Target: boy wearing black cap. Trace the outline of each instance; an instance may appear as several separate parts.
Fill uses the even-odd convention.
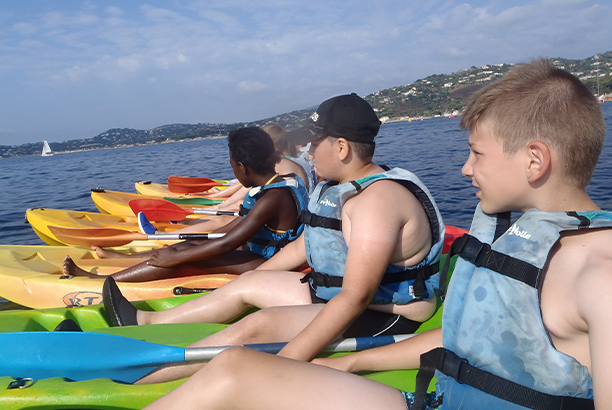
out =
[[[434,293],[439,281],[438,266],[444,235],[444,226],[434,201],[426,188],[415,175],[400,169],[386,170],[371,162],[380,122],[369,104],[355,94],[333,97],[321,104],[311,117],[299,143],[309,143],[317,174],[326,180],[318,185],[311,197],[308,210],[303,216],[304,234],[255,271],[248,272],[221,288],[175,308],[159,312],[136,311],[108,281],[106,293],[114,296],[105,300],[105,311],[127,325],[176,322],[228,322],[254,306],[262,309],[193,345],[206,346],[290,341],[279,354],[296,360],[310,360],[324,347],[340,336],[355,337],[414,332],[437,308]],[[146,376],[140,382],[149,383],[185,377],[196,371],[202,364],[182,364],[164,367]],[[313,269],[307,275],[289,270],[300,267],[306,261]]]

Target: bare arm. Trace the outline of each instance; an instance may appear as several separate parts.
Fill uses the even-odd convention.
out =
[[[313,360],[313,363],[330,367],[349,372],[397,370],[406,369],[418,369],[420,362],[420,355],[426,352],[442,345],[442,329],[438,328],[425,332],[414,337],[400,342],[378,348],[370,349],[340,357],[328,358],[317,358]]]
[[[396,191],[382,185],[377,189],[375,184],[345,204],[343,212],[343,232],[345,236],[350,235],[347,241],[349,247],[342,289],[339,294],[332,298],[309,325],[278,354],[283,356],[300,360],[310,360],[325,346],[337,338],[369,305],[377,289],[383,274],[397,245],[400,230],[404,225],[410,212],[404,205],[387,206],[384,212],[380,212],[380,204],[397,204]],[[398,185],[397,189],[405,189]]]
[[[255,269],[258,270],[268,270],[287,271],[296,269],[306,263],[306,254],[304,240],[304,236],[303,234],[294,241],[288,244],[280,251],[271,258]]]
[[[169,247],[160,250],[150,258],[148,264],[157,267],[172,267],[182,263],[204,260],[227,254],[241,246],[249,240],[270,221],[277,217],[278,207],[285,203],[286,194],[280,190],[270,190],[256,202],[247,217],[232,222],[228,224],[231,228],[224,237],[203,242],[195,246],[180,250]],[[224,228],[218,230],[223,232]]]

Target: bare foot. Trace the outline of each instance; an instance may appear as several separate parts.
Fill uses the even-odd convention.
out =
[[[93,278],[101,278],[101,276],[88,272],[78,267],[70,257],[71,256],[67,256],[64,260],[63,267],[63,272],[65,276],[79,276]]]

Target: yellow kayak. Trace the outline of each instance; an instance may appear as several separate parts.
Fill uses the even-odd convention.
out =
[[[135,182],[135,188],[138,193],[142,195],[153,197],[170,198],[206,198],[206,192],[190,193],[180,193],[172,192],[169,188],[167,184],[154,183],[149,181]],[[217,187],[222,189],[225,187]]]
[[[0,245],[0,297],[7,299],[20,305],[37,308],[96,305],[102,302],[101,291],[105,276],[129,267],[144,260],[139,258],[100,259],[93,250],[84,248],[65,246],[46,246]],[[236,275],[222,274],[204,274],[200,271],[185,270],[173,278],[146,282],[117,282],[128,300],[146,300],[173,296],[184,288],[212,289],[220,287],[236,277]],[[100,280],[83,277],[63,278],[62,266],[65,256],[70,256],[78,266],[101,276]]]
[[[139,232],[139,229],[136,217],[120,216],[104,214],[93,212],[87,212],[58,209],[38,208],[35,208],[26,210],[26,219],[30,224],[38,236],[46,243],[53,246],[64,245],[71,245],[57,238],[48,227],[49,225],[70,228],[108,228],[121,229],[134,232]],[[174,243],[177,241],[135,241],[128,245],[131,248],[137,247],[141,249],[148,250],[160,247],[164,244]],[[187,227],[187,225],[181,224],[173,224],[166,222],[155,223],[157,228],[160,233],[173,231]]]
[[[95,205],[101,213],[113,215],[135,217],[134,213],[129,206],[129,201],[133,199],[139,199],[147,197],[160,198],[159,196],[137,194],[99,189],[92,189],[91,197]],[[221,203],[221,200],[213,200],[202,197],[192,197],[180,198],[166,197],[165,199],[170,201],[186,209],[204,207]]]

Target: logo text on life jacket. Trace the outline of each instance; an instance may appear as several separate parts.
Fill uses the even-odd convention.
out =
[[[338,205],[330,201],[327,198],[319,202],[319,204],[336,208],[337,206]]]
[[[102,303],[103,299],[101,293],[85,291],[78,291],[67,294],[63,297],[63,301],[66,306],[73,307],[92,305],[96,305]]]
[[[530,239],[532,235],[527,232],[526,230],[522,231],[516,224],[513,224],[510,229],[508,233],[508,235],[513,235],[518,236],[525,239]]]

